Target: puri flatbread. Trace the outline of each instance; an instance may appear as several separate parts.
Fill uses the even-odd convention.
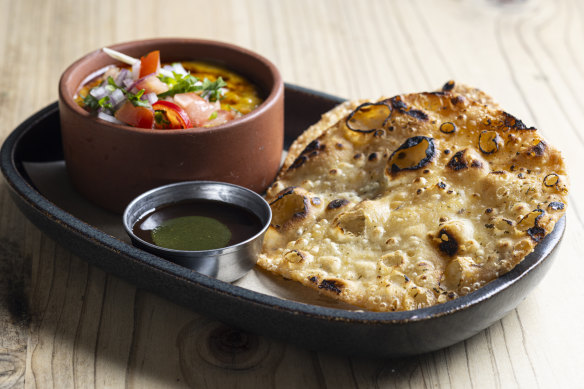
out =
[[[325,115],[323,120],[301,135],[292,147],[278,178],[266,194],[274,215],[258,263],[263,268],[350,304],[376,311],[412,310],[444,302],[475,290],[510,270],[535,248],[565,212],[568,188],[564,161],[559,152],[534,129],[500,108],[488,95],[476,89],[448,82],[440,91],[396,96],[374,102],[347,103]]]

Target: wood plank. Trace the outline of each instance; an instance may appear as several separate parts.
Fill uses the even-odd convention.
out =
[[[165,7],[152,0],[128,1],[0,0],[0,69],[0,141],[28,116],[57,99],[57,85],[61,72],[76,59],[97,48],[117,42],[163,36],[198,37],[232,42],[256,51],[275,62],[286,81],[355,99],[434,89],[450,78],[483,88],[512,113],[539,128],[549,141],[564,151],[572,179],[567,229],[556,262],[545,279],[515,311],[483,332],[455,346],[425,355],[395,360],[354,358],[313,351],[237,330],[190,311],[96,269],[55,244],[24,219],[10,199],[8,185],[0,183],[0,388],[45,387],[293,387],[463,387],[578,387],[584,380],[584,343],[581,276],[584,272],[582,241],[584,237],[584,183],[577,169],[584,164],[584,52],[580,47],[584,36],[584,5],[579,0],[474,1],[436,0],[393,1],[305,0],[220,0],[212,2],[178,0]]]

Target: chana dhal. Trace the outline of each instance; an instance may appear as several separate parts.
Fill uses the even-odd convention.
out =
[[[295,280],[322,293],[358,307],[376,311],[411,310],[435,305],[472,292],[510,270],[529,254],[565,213],[568,190],[565,165],[560,153],[534,129],[503,110],[488,96],[479,90],[447,82],[440,91],[396,96],[378,101],[358,101],[344,103],[326,114],[294,142],[276,181],[266,194],[273,211],[272,223],[266,235],[258,265],[285,278]]]
[[[160,65],[160,51],[152,51],[138,60],[110,49],[103,49],[107,54],[132,66],[130,67],[110,66],[99,76],[82,85],[76,96],[77,103],[86,110],[96,115],[99,119],[114,123],[149,129],[182,129],[219,126],[250,112],[259,106],[263,100],[257,87],[245,78],[222,66],[200,61],[185,61]]]

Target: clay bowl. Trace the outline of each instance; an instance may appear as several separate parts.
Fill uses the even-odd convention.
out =
[[[220,64],[246,77],[260,88],[265,99],[261,105],[250,113],[223,125],[210,128],[171,130],[140,129],[99,120],[80,107],[74,100],[74,96],[83,82],[111,64],[121,65],[100,50],[88,54],[71,65],[62,75],[59,85],[59,105],[64,154],[68,173],[75,188],[88,199],[106,209],[120,213],[134,197],[152,188],[175,182],[197,180],[209,180],[233,183],[260,193],[266,189],[277,173],[283,148],[283,82],[277,69],[270,61],[250,51],[230,44],[205,40],[172,38],[136,41],[113,45],[109,47],[137,58],[153,50],[160,50],[162,62],[193,60],[205,60]]]

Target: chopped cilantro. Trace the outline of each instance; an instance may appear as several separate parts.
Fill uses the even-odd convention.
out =
[[[150,103],[146,100],[142,100],[141,98],[146,90],[143,89],[134,94],[130,92],[124,91],[125,95],[130,102],[135,106],[139,106],[149,108],[151,107]]]
[[[182,93],[196,92],[202,88],[198,82],[199,80],[195,77],[189,74],[183,75],[173,72],[174,78],[162,75],[158,76],[160,80],[166,83],[171,88],[166,92],[162,93],[158,95],[159,98],[163,98],[177,94]]]
[[[100,106],[106,109],[113,109],[113,107],[111,103],[109,102],[110,100],[109,96],[104,96],[104,97],[100,99],[98,103],[99,103]]]
[[[159,94],[158,97],[163,98],[176,95],[174,94],[194,92],[200,93],[201,97],[205,98],[209,101],[213,102],[219,100],[223,97],[224,92],[223,88],[228,84],[219,76],[214,82],[206,78],[201,82],[198,78],[190,74],[183,75],[175,72],[173,72],[173,77],[163,75],[159,75],[158,78],[163,82],[169,85],[170,89],[166,92]]]
[[[99,99],[96,98],[90,94],[86,94],[88,95],[83,99],[84,104],[88,107],[89,107],[91,111],[95,111],[101,108],[110,110],[114,108],[113,107],[112,104],[108,101],[110,100],[109,96],[104,96],[103,98]]]
[[[209,117],[208,120],[212,120],[216,119],[218,115],[217,112],[218,111],[214,111]]]
[[[215,81],[211,82],[206,77],[203,81],[202,87],[203,93],[202,91],[201,97],[206,98],[212,102],[222,99],[224,91],[221,89],[228,85],[222,78],[223,77],[218,77]]]
[[[83,104],[87,107],[92,111],[94,111],[98,109],[99,107],[99,100],[94,97],[90,94],[88,93],[83,99]]]
[[[122,88],[118,86],[113,78],[114,77],[109,76],[107,79],[107,83],[108,85],[113,87],[117,89],[122,89]]]
[[[151,106],[149,102],[141,99],[145,91],[146,90],[141,90],[135,94],[128,91],[124,88],[117,85],[112,77],[110,75],[105,82],[105,86],[103,82],[99,87],[105,87],[110,94],[117,89],[121,90],[129,101],[135,106],[140,106],[150,108]],[[89,108],[93,112],[98,110],[101,108],[112,113],[114,109],[113,105],[109,96],[105,96],[99,99],[96,98],[89,93],[83,100],[85,106]]]

